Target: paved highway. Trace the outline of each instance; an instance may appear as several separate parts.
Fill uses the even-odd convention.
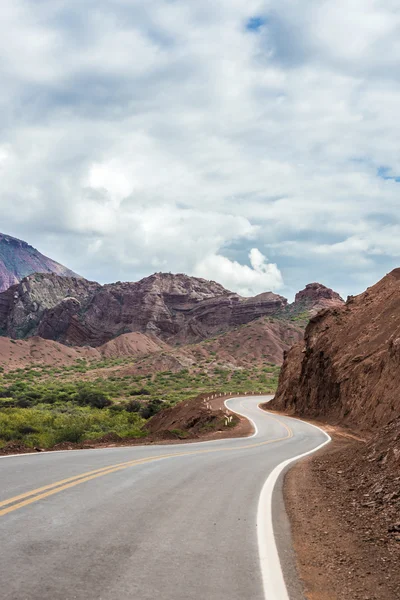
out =
[[[271,501],[274,483],[285,463],[326,443],[328,437],[320,430],[300,421],[267,414],[256,406],[268,397],[229,399],[227,407],[252,419],[256,432],[251,438],[229,439],[191,444],[127,447],[14,456],[0,459],[0,596],[2,600],[281,600],[301,598],[290,561],[290,538],[285,527],[281,496],[276,490]],[[279,538],[279,561],[274,538]],[[287,585],[283,582],[281,562]]]

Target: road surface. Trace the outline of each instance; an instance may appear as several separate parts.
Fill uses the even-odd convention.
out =
[[[4,600],[263,600],[299,600],[296,592],[286,591],[272,531],[272,514],[280,535],[279,548],[285,572],[285,550],[290,551],[290,537],[281,525],[283,509],[280,495],[275,494],[271,508],[271,492],[281,464],[299,455],[310,452],[327,441],[326,433],[300,421],[267,414],[257,407],[268,397],[229,399],[227,406],[251,419],[256,427],[253,437],[180,445],[142,446],[22,455],[0,459],[0,598]],[[286,582],[294,573],[285,573]],[[297,588],[290,581],[289,590]]]

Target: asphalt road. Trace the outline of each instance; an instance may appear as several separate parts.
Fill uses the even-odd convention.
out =
[[[257,430],[253,437],[182,445],[142,446],[24,455],[0,459],[0,599],[5,600],[263,600],[285,600],[288,596],[280,585],[281,570],[271,529],[270,512],[278,524],[283,508],[278,496],[272,513],[270,494],[281,463],[314,449],[326,442],[326,435],[320,430],[300,421],[270,415],[257,408],[258,403],[268,399],[259,397],[230,399],[228,407],[253,419]],[[282,553],[291,540],[288,536],[277,545]]]

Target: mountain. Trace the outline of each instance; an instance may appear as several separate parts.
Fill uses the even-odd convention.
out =
[[[0,292],[19,282],[25,277],[35,272],[50,273],[54,273],[61,276],[78,276],[62,265],[43,255],[34,248],[25,242],[13,237],[0,233]]]
[[[22,338],[36,334],[42,337],[73,345],[85,345],[98,346],[121,334],[134,331],[153,334],[162,339],[183,342],[196,341],[238,325],[243,324],[262,316],[276,313],[287,304],[287,300],[270,292],[247,300],[227,290],[217,283],[183,275],[174,275],[157,273],[138,282],[103,285],[76,278],[62,277],[52,274],[37,274],[29,276],[0,295],[0,331],[11,337]]]
[[[291,306],[297,310],[303,310],[308,312],[313,315],[326,308],[338,306],[344,302],[340,295],[329,288],[319,283],[313,283],[306,285],[305,289],[296,294],[294,303]]]
[[[284,323],[290,323],[291,328],[301,325],[298,314],[305,318],[312,313],[314,305],[319,302],[321,294],[316,291],[313,299],[307,298],[307,302],[302,298],[291,305],[281,296],[267,292],[251,298],[244,298],[224,288],[218,283],[181,274],[157,273],[138,282],[103,285],[78,278],[62,277],[52,274],[33,274],[0,294],[0,333],[13,338],[24,338],[36,335],[69,345],[97,347],[124,333],[139,332],[152,335],[173,344],[185,344],[197,342],[234,329],[263,317],[277,319]],[[327,288],[321,287],[324,296],[329,295]],[[341,304],[343,300],[334,298],[332,302]],[[275,328],[273,334],[276,338],[278,329]],[[304,309],[312,312],[304,314]]]
[[[334,420],[340,423],[345,423],[360,429],[377,429],[400,417],[399,384],[400,354],[400,269],[396,269],[375,285],[357,297],[350,297],[345,305],[324,310],[312,318],[306,329],[304,341],[294,346],[286,355],[275,400],[272,406],[304,416]]]

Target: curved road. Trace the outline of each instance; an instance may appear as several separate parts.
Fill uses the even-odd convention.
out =
[[[327,443],[327,436],[320,430],[301,421],[267,414],[257,407],[270,397],[229,399],[227,407],[252,419],[257,429],[251,438],[229,439],[189,444],[126,447],[13,456],[0,459],[0,586],[2,600],[266,600],[299,600],[298,592],[286,592],[272,530],[272,513],[274,517],[274,529],[281,527],[283,508],[278,494],[274,493],[275,508],[271,508],[272,489],[283,463]],[[290,539],[283,524],[278,546],[285,572],[285,554],[290,551]]]

